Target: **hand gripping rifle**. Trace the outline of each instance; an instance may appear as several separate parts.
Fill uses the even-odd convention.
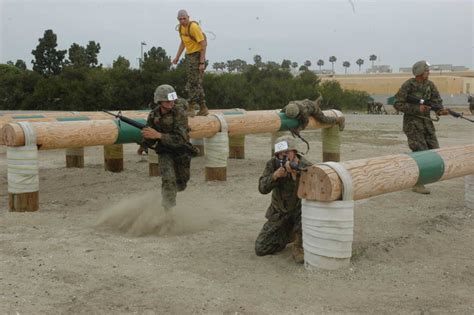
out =
[[[432,103],[428,100],[424,100],[411,95],[408,95],[406,99],[407,104],[408,103],[425,105],[430,107],[430,110],[434,111],[438,118],[438,112],[442,110],[447,110],[448,113],[452,116],[456,118],[459,118],[464,119],[471,122],[474,122],[474,120],[467,118],[463,116],[463,113],[459,113],[447,108],[440,104]]]

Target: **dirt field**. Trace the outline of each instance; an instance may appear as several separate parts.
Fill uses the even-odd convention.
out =
[[[270,195],[260,195],[257,189],[258,179],[270,154],[270,135],[265,134],[246,137],[246,160],[229,160],[228,181],[205,183],[204,178],[204,157],[195,158],[192,163],[192,178],[186,191],[179,194],[175,228],[165,232],[155,229],[162,217],[160,202],[160,178],[148,178],[148,165],[135,155],[136,145],[125,145],[125,171],[116,175],[103,170],[102,148],[86,148],[86,167],[82,169],[65,169],[64,150],[40,151],[40,211],[35,213],[9,213],[7,207],[6,156],[0,155],[0,314],[50,314],[65,313],[152,314],[223,313],[228,314],[349,313],[474,314],[474,213],[464,205],[464,178],[431,184],[432,195],[422,196],[407,190],[356,202],[354,253],[350,268],[334,271],[306,271],[304,267],[293,263],[289,248],[274,256],[258,257],[254,254],[254,241],[264,221],[264,213],[270,201]],[[401,131],[402,116],[348,115],[346,129],[343,133],[342,159],[347,160],[408,152],[405,137]],[[442,147],[474,143],[473,124],[444,116],[437,126],[437,134]],[[321,160],[320,130],[306,133],[311,145],[309,159],[315,163]],[[105,219],[114,226],[96,227],[97,221]]]

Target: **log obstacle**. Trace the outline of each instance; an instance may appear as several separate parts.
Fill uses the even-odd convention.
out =
[[[411,153],[386,156],[337,163],[331,162],[314,165],[302,173],[298,192],[298,196],[303,199],[302,208],[303,244],[305,252],[305,265],[308,270],[314,267],[326,269],[337,269],[348,265],[352,254],[354,201],[410,188],[417,184],[425,184],[465,176],[465,190],[466,206],[472,208],[474,189],[474,145],[466,145]]]
[[[190,137],[194,139],[205,139],[209,145],[216,147],[220,153],[216,154],[208,154],[206,166],[206,180],[225,180],[229,146],[228,137],[250,134],[285,131],[298,126],[298,120],[290,119],[283,114],[275,111],[259,111],[255,112],[235,115],[220,115],[198,116],[189,119]],[[78,118],[47,122],[34,122],[24,123],[34,135],[35,143],[28,146],[33,146],[38,150],[80,148],[90,146],[106,146],[121,145],[127,143],[139,143],[142,139],[140,130],[123,122],[119,122],[115,120],[87,120]],[[2,128],[4,141],[8,148],[22,147],[26,144],[25,126],[20,123],[8,123]],[[120,169],[120,157],[117,152],[110,154],[105,149],[104,159],[106,163],[106,169]],[[307,129],[327,128],[331,126],[322,124],[311,118]],[[325,115],[334,117],[339,114],[335,111],[325,111]],[[145,123],[145,118],[134,118],[140,122]],[[107,166],[107,160],[114,164],[114,166]],[[32,210],[32,206],[26,205],[27,209]],[[222,151],[226,152],[223,159]],[[9,209],[15,211],[14,206]],[[37,168],[34,174],[38,175]]]

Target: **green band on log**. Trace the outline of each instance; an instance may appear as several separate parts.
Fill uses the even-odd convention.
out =
[[[293,119],[289,118],[283,113],[279,112],[281,113],[278,113],[279,116],[281,121],[281,125],[279,131],[286,131],[290,129],[298,127],[299,123],[297,119]]]
[[[59,121],[85,121],[90,120],[90,118],[86,116],[75,116],[71,117],[57,117],[56,120]]]
[[[445,168],[444,161],[440,155],[436,152],[431,150],[427,150],[425,151],[413,152],[409,154],[416,162],[418,166],[419,170],[419,176],[416,184],[426,184],[435,182],[439,180],[443,176]]]
[[[43,118],[47,118],[43,115],[15,115],[17,116],[12,116],[13,119],[26,119]]]
[[[142,139],[141,130],[124,122],[115,120],[114,122],[117,124],[118,130],[118,136],[115,142],[115,144],[131,143],[141,143]],[[145,119],[134,119],[134,120],[143,124],[147,124]]]

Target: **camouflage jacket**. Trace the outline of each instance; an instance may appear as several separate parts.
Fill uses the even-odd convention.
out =
[[[404,113],[404,130],[406,125],[411,123],[420,125],[428,125],[433,126],[432,122],[429,118],[431,114],[428,112],[421,112],[419,104],[411,104],[406,102],[407,95],[410,95],[438,104],[442,105],[442,100],[438,91],[434,83],[430,80],[426,80],[422,82],[418,82],[415,78],[412,78],[403,83],[403,84],[395,96],[395,100],[394,107],[395,109]]]
[[[259,179],[259,189],[260,193],[265,194],[272,192],[272,198],[270,207],[268,209],[266,217],[272,216],[276,214],[288,213],[301,210],[301,200],[298,198],[297,193],[300,177],[299,173],[295,181],[293,180],[289,174],[287,177],[280,178],[273,180],[272,175],[280,166],[277,159],[274,157],[267,162],[264,172]],[[311,163],[299,155],[298,156],[300,163],[300,167],[304,168],[310,166]]]
[[[295,104],[297,105],[299,109],[299,113],[296,118],[299,121],[300,125],[298,129],[301,130],[305,129],[309,122],[309,117],[314,116],[312,117],[316,117],[321,116],[322,112],[317,102],[309,100],[310,99],[303,99],[305,100],[291,101],[287,106],[290,104]],[[286,105],[282,110],[281,112],[285,113],[286,111]]]
[[[156,141],[158,145],[161,145],[171,150],[180,148],[188,142],[189,138],[188,131],[189,133],[188,120],[184,108],[180,103],[177,103],[168,113],[164,114],[161,113],[159,105],[152,110],[148,116],[147,122],[147,126],[153,127],[160,131],[163,135],[161,139]]]

